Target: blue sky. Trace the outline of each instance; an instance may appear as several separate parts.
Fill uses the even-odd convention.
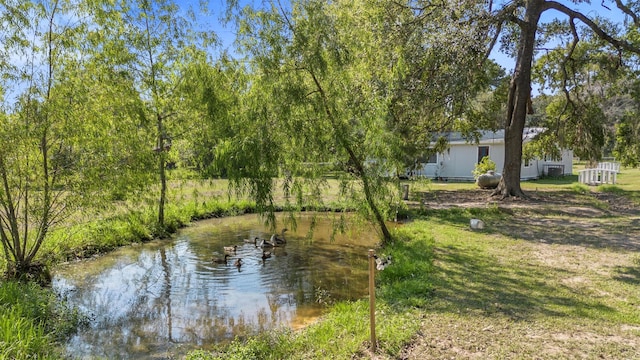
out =
[[[596,0],[591,3],[587,3],[575,4],[571,1],[558,1],[570,8],[581,12],[591,18],[599,15],[608,18],[612,20],[621,22],[625,16],[615,7],[614,1],[600,0]],[[226,1],[222,0],[209,0],[209,6],[213,13],[209,24],[223,43],[223,47],[231,49],[235,35],[233,28],[231,26],[225,27],[217,20],[224,10]],[[503,54],[498,51],[494,51],[491,56],[495,61],[505,68],[508,73],[512,71],[515,64],[514,60]],[[543,21],[548,21],[556,17],[563,19],[567,18],[553,9],[543,14]],[[188,3],[197,4],[198,0],[183,0],[182,3]],[[251,3],[251,0],[239,0],[243,3]],[[609,9],[602,6],[602,2],[608,5]]]

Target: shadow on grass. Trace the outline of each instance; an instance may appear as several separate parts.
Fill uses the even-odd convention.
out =
[[[395,262],[381,273],[380,296],[390,303],[400,307],[417,307],[445,313],[474,313],[484,316],[500,315],[516,320],[527,320],[542,316],[547,317],[578,317],[594,319],[606,319],[616,314],[617,310],[596,299],[554,279],[580,278],[580,273],[555,267],[541,266],[537,263],[507,259],[498,259],[488,254],[483,247],[490,246],[479,241],[466,241],[462,238],[450,240],[439,240],[437,248],[431,235],[427,236],[420,234],[430,226],[418,221],[403,230],[413,235],[404,237],[401,233],[392,247]],[[466,230],[454,229],[453,236],[465,236],[470,216],[479,215],[478,210],[452,209],[439,214],[439,219],[434,219]],[[484,218],[491,222],[505,216],[498,208],[484,211]],[[639,274],[635,268],[627,271],[637,281]],[[544,225],[538,231],[543,232]]]
[[[629,251],[640,251],[640,219],[636,217],[621,217],[603,216],[596,210],[588,208],[575,208],[570,211],[566,209],[554,210],[517,210],[497,207],[483,208],[454,208],[422,212],[421,215],[445,223],[460,227],[468,227],[471,218],[478,218],[483,220],[486,225],[484,231],[490,233],[497,233],[517,239],[521,239],[539,243],[582,246]]]
[[[552,285],[546,281],[550,275],[548,270],[542,270],[537,266],[522,264],[511,267],[498,264],[495,259],[474,252],[473,249],[450,246],[436,250],[435,255],[435,264],[432,276],[434,302],[430,307],[437,312],[452,312],[475,313],[485,316],[500,315],[516,320],[529,320],[540,316],[559,317],[581,316],[598,319],[608,314],[614,314],[616,310],[595,300],[578,296],[570,289],[561,285]],[[579,275],[567,273],[562,276],[570,277]]]
[[[640,285],[640,259],[635,261],[635,266],[616,267],[614,279],[631,285]]]

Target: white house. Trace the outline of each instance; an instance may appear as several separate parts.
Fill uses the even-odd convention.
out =
[[[477,164],[484,156],[488,156],[496,165],[496,171],[501,172],[504,165],[505,144],[504,139],[504,130],[497,131],[482,131],[478,143],[470,143],[458,133],[450,133],[446,135],[449,139],[449,147],[445,152],[432,155],[426,163],[419,163],[413,175],[431,178],[440,178],[450,180],[474,180],[472,172]],[[561,159],[534,159],[527,161],[523,160],[521,172],[521,180],[537,179],[544,176],[551,176],[572,175],[573,155],[572,150],[563,149]],[[542,132],[544,128],[525,128],[523,132],[523,143],[527,142]]]

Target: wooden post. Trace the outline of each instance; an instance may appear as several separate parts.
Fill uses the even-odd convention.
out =
[[[376,350],[375,320],[375,267],[374,250],[370,249],[369,252],[369,283],[370,313],[370,317],[371,351],[373,355]]]
[[[404,200],[408,200],[409,198],[409,185],[407,184],[403,184],[402,187],[402,199]]]

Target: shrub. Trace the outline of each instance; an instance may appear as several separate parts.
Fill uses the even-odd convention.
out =
[[[486,173],[491,170],[495,171],[496,169],[496,163],[493,161],[487,156],[484,156],[479,163],[477,163],[472,173],[474,177],[474,179],[476,179],[481,175]]]

